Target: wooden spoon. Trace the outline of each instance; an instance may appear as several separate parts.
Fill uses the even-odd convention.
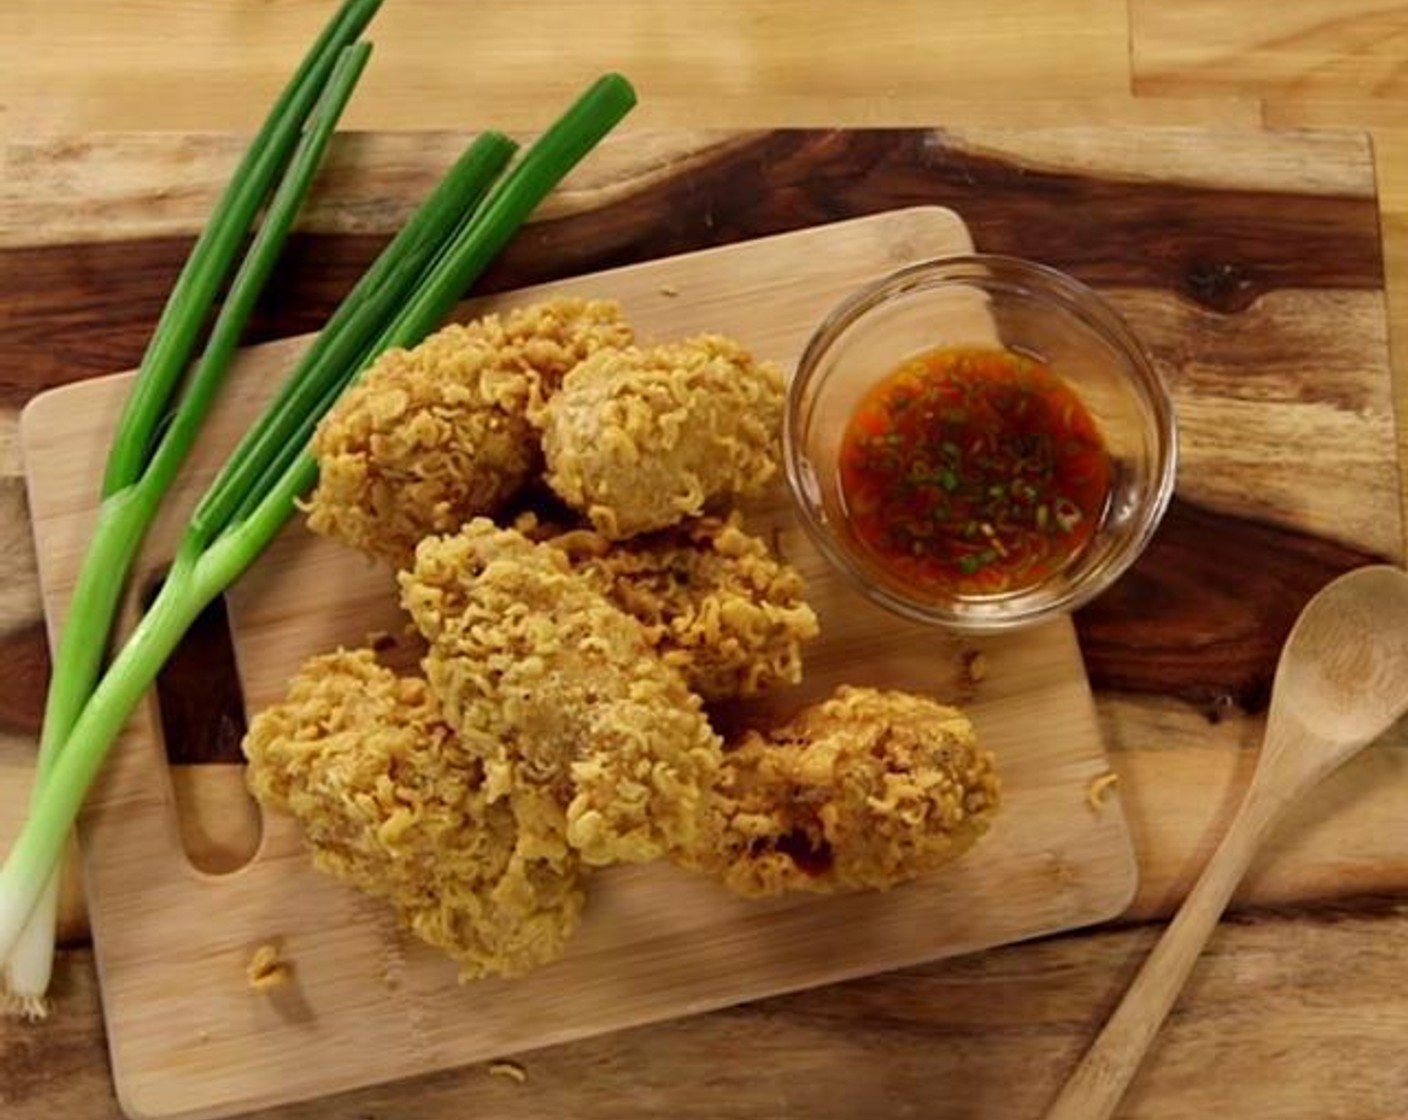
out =
[[[1122,1001],[1047,1114],[1047,1120],[1104,1120],[1111,1116],[1260,844],[1293,801],[1378,736],[1408,710],[1408,574],[1396,568],[1376,565],[1355,571],[1332,582],[1310,601],[1292,629],[1278,663],[1263,746],[1250,787],[1229,830]]]

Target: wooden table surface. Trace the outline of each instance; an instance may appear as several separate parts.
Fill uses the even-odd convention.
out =
[[[1395,342],[1408,330],[1408,5],[1377,0],[1183,0],[1007,0],[849,2],[732,0],[457,4],[446,0],[389,0],[375,27],[378,57],[348,116],[352,128],[534,128],[588,76],[608,67],[627,72],[643,92],[637,124],[748,127],[782,124],[1181,124],[1238,127],[1352,126],[1373,130]],[[1129,925],[1010,949],[546,1051],[525,1058],[526,1085],[473,1069],[273,1112],[284,1120],[347,1117],[745,1116],[890,1114],[973,1118],[1038,1116],[1137,968],[1157,930]],[[1124,1106],[1123,1117],[1400,1117],[1408,1115],[1408,1063],[1400,1043],[1408,1009],[1402,975],[1408,899],[1375,897],[1304,910],[1244,909],[1224,924]],[[8,0],[0,11],[0,139],[132,129],[249,130],[330,5],[249,0]],[[56,1014],[40,1028],[0,1027],[0,1100],[6,1116],[114,1117],[90,954],[80,943],[60,955]],[[39,614],[32,555],[12,548],[0,556],[0,633],[34,626]],[[0,746],[13,761],[31,737],[10,715],[40,682],[9,680],[0,708]],[[13,412],[0,413],[0,476],[19,474]],[[26,776],[12,761],[0,770],[1,791],[12,801]],[[15,487],[0,492],[18,515]],[[1394,399],[1408,400],[1399,370]]]

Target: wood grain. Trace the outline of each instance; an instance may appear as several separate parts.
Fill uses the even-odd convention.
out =
[[[1398,101],[1408,92],[1408,75],[1401,64],[1408,35],[1408,8],[1393,0],[1343,0],[1330,6],[1313,0],[1288,0],[1273,7],[1256,6],[1247,0],[1190,0],[1175,7],[1152,0],[1130,0],[1133,84],[1138,92],[1253,92],[1263,95]]]
[[[342,1120],[377,1117],[418,1120],[481,1116],[504,1120],[653,1120],[665,1113],[691,1120],[746,1120],[793,1115],[842,1120],[879,1113],[943,1120],[1027,1120],[1039,1115],[1154,943],[1155,929],[1126,929],[1044,940],[543,1050],[520,1059],[526,1084],[489,1074],[487,1064],[258,1113],[262,1120]],[[1223,923],[1184,996],[1187,1010],[1170,1021],[1120,1113],[1127,1120],[1186,1120],[1194,1116],[1275,1117],[1279,1120],[1390,1120],[1408,1095],[1399,998],[1389,979],[1402,969],[1398,937],[1408,911],[1401,903],[1382,901],[1338,911],[1263,913]],[[10,1120],[119,1120],[104,1053],[97,981],[88,949],[61,953],[56,985],[61,1013],[34,1029],[0,1023],[0,1100]]]
[[[348,116],[353,128],[540,127],[551,111],[603,70],[626,66],[644,94],[641,117],[681,126],[706,118],[715,124],[747,127],[757,123],[835,123],[844,111],[872,122],[886,111],[934,112],[933,99],[982,100],[1019,87],[1034,106],[1054,97],[1127,97],[1128,69],[1123,0],[1011,1],[996,15],[980,0],[947,2],[939,20],[926,0],[894,0],[879,7],[785,1],[761,8],[744,0],[705,0],[685,6],[665,0],[587,9],[572,0],[542,0],[529,18],[512,4],[455,5],[428,0],[398,0],[385,6],[371,30],[378,52]],[[175,0],[138,0],[122,21],[104,21],[98,0],[51,5],[41,0],[14,0],[0,9],[0,73],[6,74],[6,106],[19,131],[121,128],[123,120],[141,115],[144,127],[250,129],[333,6],[330,2],[249,6],[224,0],[194,8]],[[86,70],[82,81],[54,81],[80,60]]]
[[[1277,128],[1342,127],[1351,124],[1372,127],[1385,252],[1385,267],[1394,349],[1399,370],[1408,334],[1408,124],[1397,101],[1325,100],[1313,96],[1282,95],[1266,105],[1264,114],[1268,124]],[[1408,393],[1401,391],[1401,382],[1396,382],[1395,402],[1397,406],[1400,461],[1408,454]]]

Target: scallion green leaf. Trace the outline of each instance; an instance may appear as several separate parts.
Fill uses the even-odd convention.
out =
[[[291,157],[306,119],[317,103],[343,48],[356,41],[378,10],[382,0],[346,0],[314,44],[271,111],[243,157],[175,283],[144,356],[133,392],[125,404],[106,470],[102,494],[109,495],[135,482],[147,464],[155,433],[193,353],[202,327],[255,219]]]

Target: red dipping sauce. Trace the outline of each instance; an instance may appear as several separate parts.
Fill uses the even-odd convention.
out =
[[[1111,462],[1095,421],[1074,391],[1039,360],[1005,349],[941,348],[912,357],[868,392],[850,420],[840,449],[839,484],[852,531],[882,569],[913,588],[942,594],[995,595],[1026,589],[1065,567],[1088,544],[1102,520],[1111,491]]]

